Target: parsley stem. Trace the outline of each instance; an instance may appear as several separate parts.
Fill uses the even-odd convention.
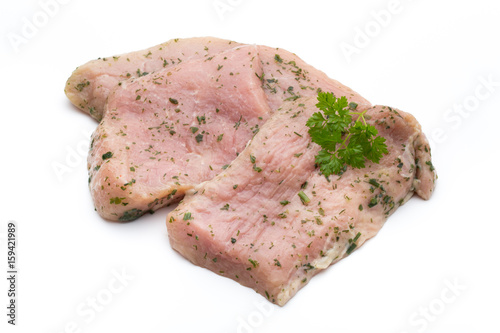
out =
[[[368,110],[366,109],[365,111],[361,112],[349,112],[350,115],[356,115],[360,116],[356,119],[356,122],[358,122],[360,117],[362,120],[364,125],[367,126],[367,125],[364,115]]]
[[[367,111],[366,109],[365,111],[361,112],[349,112],[350,115],[358,115],[358,117],[355,122],[355,123],[359,121],[360,117],[362,119],[364,126],[368,126],[367,125],[364,115]],[[346,138],[345,138],[341,144],[341,148],[343,147],[347,149],[346,141],[350,138],[351,134],[350,132]]]
[[[347,149],[347,145],[345,144],[350,137],[351,135],[351,133],[349,133],[346,138],[345,138],[341,144],[341,148],[344,147]]]

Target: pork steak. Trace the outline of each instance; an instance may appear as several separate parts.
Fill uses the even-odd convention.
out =
[[[167,217],[168,234],[172,247],[193,263],[254,289],[270,301],[282,306],[317,273],[350,254],[378,232],[388,217],[415,192],[424,199],[428,199],[433,191],[436,175],[432,165],[429,145],[415,118],[409,114],[386,106],[375,106],[368,109],[366,117],[387,140],[389,154],[384,156],[379,164],[368,163],[364,169],[348,169],[344,174],[326,179],[315,165],[314,157],[321,148],[310,140],[305,122],[316,111],[316,98],[301,98],[285,103],[262,127],[242,153],[222,172],[214,178],[195,187]]]
[[[66,82],[65,92],[69,100],[77,107],[99,121],[102,119],[105,109],[105,104],[110,93],[119,86],[122,81],[143,76],[156,71],[178,65],[183,62],[196,59],[208,58],[223,51],[236,47],[243,44],[212,37],[198,37],[185,39],[174,39],[147,49],[93,60],[77,68]]]

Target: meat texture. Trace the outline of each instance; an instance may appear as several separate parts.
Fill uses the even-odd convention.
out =
[[[268,118],[270,111],[261,83],[255,74],[263,72],[255,54],[255,48],[246,48],[216,55],[209,61],[199,59],[124,83],[121,89],[115,91],[109,101],[105,115],[94,134],[89,157],[90,187],[97,211],[104,217],[111,220],[127,221],[172,202],[177,201],[186,190],[203,181],[211,178],[242,151],[254,131]],[[227,62],[232,66],[223,66]]]
[[[138,78],[125,81],[109,95],[104,117],[93,136],[92,147],[88,159],[90,187],[96,209],[103,218],[116,221],[128,221],[177,201],[190,189],[196,185],[213,177],[232,161],[275,110],[285,101],[316,95],[319,90],[331,91],[365,107],[369,107],[370,103],[349,88],[329,78],[288,51],[261,46],[244,45],[210,56],[183,62]]]
[[[65,92],[70,101],[77,107],[99,121],[102,119],[108,95],[123,81],[133,78],[144,76],[152,72],[178,65],[186,61],[203,58],[208,58],[223,51],[233,48],[241,44],[227,40],[210,37],[202,37],[200,38],[174,39],[147,49],[91,61],[77,68],[66,82]]]
[[[70,101],[77,107],[99,121],[103,118],[108,98],[113,91],[121,86],[122,82],[147,75],[173,67],[189,61],[198,59],[211,60],[214,55],[245,45],[240,43],[213,37],[199,37],[201,38],[174,39],[162,44],[143,50],[115,56],[93,60],[77,68],[66,82],[65,92]],[[308,65],[295,55],[285,50],[263,46],[257,46],[265,75],[260,77],[264,88],[268,90],[271,104],[276,110],[285,98],[295,98],[301,95],[310,95],[306,90],[327,82],[326,88],[334,92],[341,90],[348,96],[359,99],[358,102],[369,103],[357,94],[338,82],[329,78],[323,73]]]
[[[222,172],[214,178],[195,187],[167,217],[168,234],[172,247],[193,263],[254,289],[270,301],[282,306],[316,274],[349,254],[378,232],[390,214],[409,199],[415,192],[424,199],[428,199],[433,191],[436,175],[432,166],[429,145],[415,118],[409,114],[386,106],[373,106],[368,109],[366,117],[387,140],[389,155],[384,155],[379,164],[368,163],[364,169],[348,169],[344,174],[326,179],[315,166],[314,157],[321,148],[310,140],[305,123],[316,110],[316,98],[300,98],[285,103],[262,127],[242,153]]]

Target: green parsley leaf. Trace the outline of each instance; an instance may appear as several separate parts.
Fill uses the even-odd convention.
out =
[[[387,146],[383,137],[377,136],[378,130],[373,126],[366,123],[365,114],[367,110],[360,112],[354,112],[358,104],[348,102],[347,98],[343,96],[337,99],[332,92],[319,92],[317,98],[318,102],[315,106],[322,112],[315,112],[308,120],[306,124],[309,128],[308,132],[312,140],[322,148],[316,156],[315,161],[319,167],[322,174],[327,177],[333,174],[340,175],[345,172],[348,166],[355,168],[365,168],[366,159],[375,163],[379,163],[384,154],[388,154]],[[352,121],[352,115],[358,115],[356,121]]]

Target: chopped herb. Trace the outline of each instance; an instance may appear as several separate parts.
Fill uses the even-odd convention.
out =
[[[362,235],[360,234],[362,233],[358,232],[355,237],[354,239],[350,240],[351,243],[346,252],[347,255],[351,254],[357,246],[356,242],[359,238]]]
[[[258,173],[262,172],[262,168],[256,166],[256,164],[253,165],[253,170],[258,172]]]
[[[192,218],[192,216],[190,212],[185,212],[187,213],[184,213],[183,219],[184,221],[191,220]]]
[[[137,73],[138,77],[140,77],[150,74],[147,72],[142,72],[142,74],[139,68],[136,73]]]
[[[379,188],[380,186],[380,184],[375,180],[377,179],[369,179],[369,184],[373,185],[375,188]]]
[[[167,200],[169,200],[176,194],[177,190],[178,189],[173,189],[171,193],[169,195],[168,193]]]
[[[178,104],[178,100],[173,98],[169,98],[169,100],[172,104],[177,105]]]
[[[197,119],[200,125],[202,124],[206,124],[206,119],[205,115],[201,116],[197,116]]]
[[[86,82],[82,82],[78,84],[77,84],[75,88],[79,91],[81,92],[84,88],[90,85],[90,82],[88,81],[84,81]]]
[[[217,142],[218,142],[222,141],[223,137],[224,134],[220,134],[217,138]]]
[[[371,208],[377,205],[378,203],[378,197],[376,196],[374,197],[370,200],[370,201],[368,205],[369,208]]]
[[[235,244],[237,240],[235,238],[231,238],[231,243],[234,244]]]
[[[306,194],[302,191],[301,190],[298,194],[299,197],[301,201],[304,205],[307,205],[310,201],[310,200]]]
[[[430,171],[432,172],[436,169],[433,167],[433,165],[431,161],[427,161],[424,163],[430,167]]]
[[[104,154],[103,153],[102,158],[103,160],[110,159],[113,155],[113,153],[112,152],[108,152]]]
[[[280,204],[284,206],[288,205],[290,202],[286,200],[282,201],[280,201]]]
[[[203,134],[198,134],[195,138],[198,144],[199,143],[203,141]]]
[[[241,123],[242,117],[241,115],[239,119],[236,123],[235,122],[234,128],[237,130],[239,127]]]
[[[252,260],[250,257],[248,260],[252,265],[255,269],[258,265],[259,265],[257,261],[256,260]]]
[[[305,267],[304,269],[306,272],[310,270],[314,269],[316,268],[312,265],[310,264],[312,263],[309,263],[305,264],[301,267]]]
[[[113,197],[115,198],[110,198],[110,204],[121,204],[124,199],[125,201],[125,198]]]
[[[125,222],[126,221],[130,221],[135,219],[142,215],[142,210],[135,208],[125,211],[121,217],[119,217],[119,221]]]
[[[228,211],[229,209],[229,204],[227,203],[221,208],[219,209],[222,210]]]
[[[357,246],[357,244],[355,243],[351,243],[346,252],[347,255],[351,254]]]

